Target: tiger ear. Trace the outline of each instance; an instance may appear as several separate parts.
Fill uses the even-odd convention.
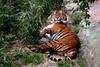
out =
[[[51,10],[49,15],[48,19],[52,19],[51,18],[53,14],[54,10]]]
[[[60,10],[60,12],[64,13],[62,14],[67,14],[67,10],[63,9]]]
[[[51,19],[54,11],[52,9],[49,14],[48,19],[49,21]]]
[[[66,13],[64,14],[66,14],[69,12],[65,9],[62,10]]]
[[[67,12],[69,11],[65,9],[63,10],[64,12],[67,16],[71,16],[69,12]]]
[[[67,14],[68,13],[66,9],[65,14]]]
[[[66,15],[68,12],[69,11],[65,8],[62,8],[63,12],[65,12]]]

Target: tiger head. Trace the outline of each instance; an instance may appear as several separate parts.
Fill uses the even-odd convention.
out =
[[[69,18],[70,18],[68,14],[68,13],[63,10],[54,10],[50,13],[52,14],[48,17],[48,21],[51,23],[61,23],[61,22],[66,24],[67,23],[69,22]]]

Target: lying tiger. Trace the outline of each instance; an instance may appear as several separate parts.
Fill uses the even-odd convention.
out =
[[[60,18],[57,14],[54,19],[52,16],[54,15],[50,16],[48,17],[50,18],[48,18],[51,23],[51,24],[48,25],[43,28],[40,32],[40,38],[46,37],[47,39],[46,35],[49,34],[49,36],[47,37],[49,37],[47,41],[44,41],[40,42],[38,46],[36,47],[39,49],[43,51],[49,51],[51,55],[52,54],[56,54],[62,56],[64,56],[66,58],[75,59],[77,55],[79,48],[80,44],[79,39],[76,33],[72,31],[70,27],[68,26],[67,25],[67,20],[66,15],[62,15],[65,17],[60,16]],[[58,13],[59,15],[59,11],[60,11],[59,9]]]
[[[62,56],[68,57],[72,59],[76,58],[77,53],[80,45],[79,39],[76,33],[74,32],[68,27],[64,24],[62,23],[53,23],[49,25],[48,25],[41,30],[40,33],[40,37],[42,38],[46,36],[46,34],[49,34],[50,36],[47,41],[44,41],[40,42],[38,46],[36,47],[43,51],[49,51],[50,49],[51,53],[51,54],[55,53]]]
[[[50,34],[50,37],[48,41],[45,41],[41,43],[39,43],[41,44],[37,47],[43,50],[49,50],[50,49],[54,51],[52,52],[55,52],[60,55],[66,56],[67,57],[71,57],[69,58],[74,59],[76,57],[79,47],[80,43],[79,45],[79,39],[76,33],[74,32],[68,27],[64,24],[62,23],[55,23],[48,25],[41,30],[40,32],[40,36],[41,38],[45,36],[46,34]]]

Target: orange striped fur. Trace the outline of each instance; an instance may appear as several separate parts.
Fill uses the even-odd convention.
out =
[[[39,43],[41,44],[37,47],[43,50],[46,50],[51,49],[55,52],[60,55],[66,56],[72,58],[76,57],[79,47],[79,39],[76,33],[72,31],[69,27],[62,23],[53,23],[49,25],[48,25],[41,30],[40,33],[40,37],[44,37],[46,34],[46,33],[50,34],[50,39],[47,41],[45,41],[41,43]]]

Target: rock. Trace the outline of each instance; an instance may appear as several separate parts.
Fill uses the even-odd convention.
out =
[[[75,0],[63,0],[63,1],[65,5],[65,9],[71,14],[73,13],[73,11],[77,10],[78,6],[77,3],[72,2]]]
[[[88,29],[81,28],[78,34],[81,42],[81,52],[83,56],[84,60],[85,58],[86,63],[86,67],[100,67],[100,51],[99,53],[100,49],[100,23],[91,23]]]
[[[71,10],[76,10],[78,6],[77,5],[76,3],[68,3],[66,6],[65,4],[66,10],[73,11]]]
[[[96,0],[93,4],[92,3],[88,12],[88,14],[89,14],[92,21],[93,22],[100,22],[100,0]]]
[[[100,0],[96,1],[92,4],[92,5],[89,10],[89,13],[91,22],[87,29],[85,28],[81,28],[78,34],[81,42],[81,50],[80,50],[82,54],[82,56],[85,60],[85,67],[100,67],[100,12],[99,14],[100,10]]]

